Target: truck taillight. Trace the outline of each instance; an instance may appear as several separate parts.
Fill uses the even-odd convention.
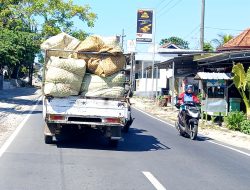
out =
[[[60,115],[50,115],[49,118],[49,120],[65,120],[65,117]]]
[[[121,123],[121,119],[119,118],[105,118],[103,121],[106,123]]]

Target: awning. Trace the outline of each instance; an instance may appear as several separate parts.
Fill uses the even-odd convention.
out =
[[[216,73],[202,72],[198,72],[196,76],[193,78],[196,80],[223,80],[221,79],[226,80],[231,80],[232,78],[232,77],[231,73]]]
[[[249,50],[247,51],[238,51],[232,52],[216,53],[204,55],[200,56],[198,55],[194,57],[194,61],[197,61],[199,66],[203,66],[207,65],[214,66],[216,65],[221,67],[223,63],[223,65],[228,65],[228,64],[232,65],[233,62],[250,62],[250,52]]]

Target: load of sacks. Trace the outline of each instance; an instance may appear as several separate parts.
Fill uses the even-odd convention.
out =
[[[124,96],[124,90],[125,76],[121,71],[124,67],[126,61],[118,42],[116,38],[114,37],[89,36],[83,42],[65,33],[61,33],[48,39],[41,44],[41,49],[45,50],[45,76],[43,90],[45,96],[64,97],[78,95],[89,97],[120,98]]]

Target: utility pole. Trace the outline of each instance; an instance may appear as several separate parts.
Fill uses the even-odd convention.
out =
[[[202,0],[201,14],[201,18],[200,33],[200,48],[203,52],[204,44],[204,26],[205,12],[205,0]]]
[[[121,42],[122,49],[124,52],[123,44],[124,46],[124,39],[126,36],[124,30],[125,29],[122,29]]]

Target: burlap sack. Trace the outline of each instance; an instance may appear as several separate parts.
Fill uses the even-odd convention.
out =
[[[81,89],[81,95],[85,96],[96,97],[94,96],[105,97],[109,97],[109,96],[113,98],[115,97],[118,98],[124,97],[124,92],[125,75],[121,73],[117,73],[105,78],[97,76],[97,75],[85,73],[87,74],[84,77]]]
[[[45,41],[41,44],[41,49],[45,50],[50,49],[57,49],[68,50],[72,50],[76,48],[79,44],[81,42],[77,39],[63,32],[50,38]]]
[[[78,95],[79,93],[79,92],[73,89],[71,89],[71,85],[69,84],[60,83],[46,82],[44,88],[44,93],[45,95],[49,95],[55,97],[66,97],[74,95]]]
[[[71,52],[67,52],[68,50],[70,51],[72,51],[76,49],[76,48],[80,43],[81,42],[77,39],[65,33],[61,33],[48,39],[41,44],[41,49],[46,50],[53,49],[57,49],[62,50],[60,51],[47,51],[47,57],[51,57],[51,56],[67,58],[73,53]],[[67,51],[62,51],[63,50],[67,50]]]
[[[118,38],[116,36],[113,36],[109,37],[101,37],[102,41],[104,42],[104,46],[101,48],[99,52],[108,52],[115,55],[117,54],[121,54],[122,52],[122,48],[120,47]]]
[[[46,66],[49,67],[54,67],[58,68],[63,69],[70,72],[80,76],[81,77],[83,77],[85,75],[86,67],[86,62],[83,60],[81,60],[70,58],[65,59],[67,58],[50,57],[50,58]]]
[[[88,71],[92,73],[102,77],[106,77],[111,75],[123,69],[125,65],[126,62],[125,57],[124,55],[114,56],[109,56],[95,55],[90,58],[87,63],[87,67]]]
[[[83,93],[81,94],[87,97],[91,97],[112,98],[123,98],[124,96],[124,88],[122,87],[111,87],[113,88],[104,89],[93,92],[89,92]]]
[[[85,74],[86,70],[86,64],[84,60],[70,59],[63,59],[56,57],[51,57],[48,62],[46,66],[45,77],[45,82],[44,91],[45,95],[49,95],[57,97],[63,97],[73,95],[77,95],[79,94],[83,78]]]
[[[83,59],[87,62],[89,60],[89,56],[92,56],[90,55],[89,55],[81,53],[82,52],[91,52],[106,53],[110,53],[114,55],[121,54],[122,54],[122,50],[119,44],[118,38],[114,36],[110,37],[103,37],[96,35],[93,36],[91,36],[87,37],[84,41],[83,40],[80,44],[76,49],[77,52],[78,50],[78,53],[74,54],[74,58]]]
[[[99,36],[88,36],[85,40],[80,43],[76,49],[77,51],[92,52],[99,52],[102,47],[104,46],[104,42],[102,40]]]
[[[58,83],[69,84],[71,89],[72,89],[79,92],[79,86],[81,86],[81,82],[83,78],[83,77],[70,72],[66,70],[54,67],[49,67],[46,74],[46,81],[47,83],[51,82],[52,83]]]

